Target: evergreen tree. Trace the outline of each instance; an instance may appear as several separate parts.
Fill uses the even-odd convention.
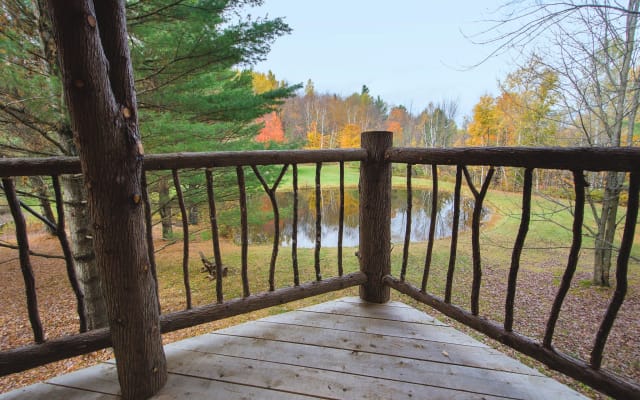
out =
[[[259,148],[263,145],[255,141],[263,125],[258,119],[269,112],[297,90],[299,86],[277,85],[267,90],[254,91],[252,71],[239,69],[264,59],[274,39],[291,31],[281,19],[255,19],[240,17],[238,11],[244,6],[260,5],[263,1],[233,0],[191,0],[179,1],[153,0],[146,2],[137,2],[129,7],[129,22],[132,39],[132,56],[137,77],[141,127],[147,151],[152,153],[192,151],[234,150]],[[186,175],[181,179],[192,223],[198,223],[198,207],[204,196],[204,181],[200,174]],[[171,200],[167,174],[158,174],[151,182],[157,182],[164,237],[171,236]],[[217,175],[216,180],[231,178],[227,175]]]
[[[253,140],[261,126],[253,122],[297,88],[282,85],[275,89],[257,94],[252,89],[250,72],[242,70],[266,56],[273,41],[291,30],[281,19],[254,19],[241,16],[245,8],[263,4],[260,0],[149,0],[127,4],[127,20],[139,109],[140,128],[147,152],[199,151],[248,148],[256,145]],[[76,155],[77,151],[73,142],[66,106],[62,101],[62,86],[50,21],[45,1],[7,0],[0,3],[0,61],[4,64],[0,74],[0,150],[4,156]],[[86,199],[82,181],[69,176],[63,183],[67,206],[75,208],[68,212],[74,254],[78,269],[86,269],[87,275],[79,273],[89,309],[103,297],[94,271],[90,224],[84,204]],[[156,187],[166,188],[165,201],[169,202],[168,183],[161,175]],[[107,315],[98,308],[88,310],[89,318]],[[89,327],[103,327],[107,321],[102,317]],[[191,182],[187,179],[182,181],[190,188]],[[166,225],[170,227],[170,219],[164,218]],[[162,212],[170,216],[169,209]]]

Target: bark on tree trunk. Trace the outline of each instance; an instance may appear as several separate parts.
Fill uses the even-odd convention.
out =
[[[185,202],[187,206],[187,220],[190,225],[198,225],[200,217],[199,207],[195,195],[197,192],[197,187],[191,184],[187,184],[185,192]]]
[[[173,236],[172,225],[172,209],[170,203],[170,199],[169,184],[168,177],[162,176],[159,180],[158,184],[159,202],[159,212],[161,216],[162,232],[162,239],[169,239]]]
[[[624,178],[624,174],[613,172],[607,172],[602,203],[602,213],[598,224],[595,242],[594,264],[593,277],[593,284],[600,286],[610,286],[610,272],[612,256],[612,250],[615,237],[617,222],[617,214],[621,189]]]
[[[87,328],[91,330],[109,326],[103,290],[99,273],[96,263],[89,211],[87,207],[87,197],[83,177],[79,175],[66,175],[61,178],[67,218],[70,234],[70,241],[77,277],[84,295],[87,320]]]
[[[71,118],[74,138],[77,142],[88,195],[88,204],[94,232],[94,244],[97,265],[103,281],[111,334],[122,395],[126,399],[143,399],[152,396],[163,386],[167,378],[166,364],[159,327],[159,307],[147,249],[141,182],[143,151],[137,124],[137,113],[132,70],[128,46],[124,0],[102,0],[95,2],[88,0],[50,0],[48,4],[59,54],[66,100]]]
[[[192,205],[188,207],[188,223],[191,225],[197,225],[199,222],[199,209],[197,205]]]
[[[108,321],[105,302],[95,259],[87,201],[86,192],[82,178],[62,176],[61,180],[67,211],[67,220],[71,235],[71,249],[74,257],[76,273],[85,297],[87,322],[87,326],[89,330],[107,327]],[[42,51],[47,66],[48,74],[52,77],[59,77],[61,73],[56,56],[56,46],[51,25],[51,20],[45,0],[35,0],[34,5],[35,14]],[[67,155],[78,155],[63,103],[62,95],[53,84],[50,89],[52,99],[56,99],[56,109],[60,110],[57,123],[57,134],[60,144],[60,149]]]

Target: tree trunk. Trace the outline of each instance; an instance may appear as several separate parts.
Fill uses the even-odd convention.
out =
[[[87,326],[89,330],[107,327],[108,321],[103,293],[96,264],[91,233],[91,225],[88,212],[86,192],[82,177],[61,176],[64,200],[67,210],[67,219],[71,240],[71,250],[74,256],[76,273],[85,297],[87,322]],[[34,6],[41,46],[48,73],[51,77],[61,78],[61,73],[56,56],[57,52],[52,30],[51,21],[45,0],[35,0]],[[61,94],[55,85],[50,86],[50,97],[56,101],[56,109],[60,110],[57,122],[57,134],[60,144],[60,148],[65,155],[74,156],[78,155]]]
[[[595,242],[593,284],[600,286],[610,286],[610,273],[613,245],[615,237],[617,222],[617,214],[621,189],[624,178],[624,174],[615,172],[607,172],[602,204],[602,210],[601,217],[598,224]]]
[[[111,334],[122,395],[126,399],[145,399],[156,393],[167,380],[167,369],[159,327],[159,306],[147,250],[146,233],[141,186],[143,151],[140,140],[132,68],[128,46],[124,0],[102,0],[95,2],[88,0],[50,0],[48,3],[61,66],[66,101],[71,118],[74,139],[77,143],[88,196],[88,206],[94,232],[94,245],[97,265],[103,281]]]
[[[184,191],[184,199],[186,206],[187,216],[187,220],[189,225],[198,225],[200,218],[200,212],[198,202],[198,187],[194,184],[188,183]]]
[[[188,208],[188,223],[191,225],[197,225],[199,222],[199,209],[197,205],[190,205]]]
[[[70,241],[77,277],[84,295],[87,321],[87,328],[91,330],[109,326],[105,301],[100,276],[96,264],[93,239],[93,234],[91,230],[91,223],[87,206],[87,197],[82,175],[66,175],[61,178],[68,225],[70,233]]]
[[[70,241],[77,277],[84,295],[88,330],[98,329],[108,326],[108,320],[105,301],[101,279],[96,262],[91,224],[87,202],[87,194],[84,184],[84,179],[82,175],[62,175],[61,180],[68,224],[70,232]],[[78,152],[72,136],[71,128],[66,125],[59,129],[58,135],[61,139],[61,143],[67,155],[77,155]]]
[[[168,239],[172,238],[173,234],[172,227],[172,210],[170,202],[170,197],[168,176],[161,176],[158,182],[159,204],[159,212],[161,216],[162,234],[162,239]]]

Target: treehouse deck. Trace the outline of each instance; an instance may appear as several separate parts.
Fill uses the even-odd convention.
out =
[[[154,399],[206,398],[227,399],[365,399],[563,399],[584,398],[580,394],[416,309],[399,302],[391,302],[382,305],[363,302],[356,298],[344,298],[291,312],[272,316],[170,344],[165,347],[170,374],[167,385]],[[119,389],[114,362],[105,362],[90,368],[54,378],[48,381],[1,395],[0,400],[15,399],[116,399]]]

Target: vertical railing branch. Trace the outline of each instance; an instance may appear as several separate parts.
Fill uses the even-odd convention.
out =
[[[282,169],[278,177],[272,187],[270,187],[258,170],[257,166],[253,165],[251,167],[255,175],[258,179],[270,200],[272,207],[274,219],[274,233],[272,250],[272,254],[270,262],[269,275],[269,291],[275,291],[275,274],[280,238],[280,216],[276,193],[277,187],[284,176],[288,168],[288,164],[285,164]]]
[[[248,276],[248,237],[247,204],[245,177],[243,166],[237,166],[236,169],[237,180],[239,191],[240,218],[241,220],[241,274],[243,290],[243,296],[246,297],[250,296],[250,292]]]
[[[212,172],[210,168],[205,170],[207,190],[207,196],[209,208],[210,223],[212,234],[212,242],[215,265],[216,265],[216,298],[218,305],[224,302],[222,285],[223,271],[224,267],[222,261],[219,238],[219,230],[217,222],[217,213],[214,192]]]
[[[359,187],[360,187],[359,222],[359,252],[360,270],[367,275],[367,282],[360,287],[360,297],[364,300],[377,303],[383,303],[388,301],[390,297],[390,289],[383,281],[384,276],[390,274],[391,269],[390,265],[391,239],[390,228],[391,206],[391,163],[386,160],[386,152],[392,145],[392,132],[378,131],[376,132],[365,132],[361,134],[361,145],[368,153],[367,159],[361,163]]]
[[[189,274],[189,231],[186,207],[179,177],[177,169],[173,169],[172,173],[175,190],[181,212],[183,232],[183,280],[185,289],[186,303],[186,308],[191,309],[192,307]]]
[[[321,173],[322,163],[316,163],[315,180],[315,198],[316,216],[314,257],[314,267],[317,281],[321,281],[322,279],[320,264],[320,255],[322,243],[321,244],[322,224],[322,204],[321,181]]]
[[[421,286],[421,290],[424,294],[426,291],[432,258],[433,248],[435,240],[435,231],[438,208],[438,172],[437,165],[431,165],[432,175],[432,200],[430,218],[429,234],[426,254]]]
[[[517,236],[515,241],[511,259],[511,263],[508,280],[507,294],[505,304],[505,314],[504,327],[507,332],[511,332],[513,328],[513,318],[516,292],[517,278],[520,266],[520,260],[525,241],[528,231],[530,223],[533,168],[526,168],[524,176],[524,182],[522,202],[522,213],[521,220]]]
[[[340,176],[339,199],[339,216],[338,239],[338,247],[337,251],[338,261],[338,275],[343,277],[343,246],[344,224],[344,199],[345,195],[344,180],[344,161],[339,162]]]
[[[38,309],[35,279],[29,256],[29,247],[26,222],[23,214],[20,209],[20,202],[17,196],[14,183],[12,179],[4,178],[2,180],[3,187],[12,216],[15,224],[16,236],[19,248],[19,258],[25,286],[28,313],[34,336],[35,343],[40,343],[44,342],[44,333]]]
[[[299,195],[298,190],[298,169],[297,164],[294,164],[292,169],[293,179],[293,210],[292,233],[292,263],[294,283],[295,286],[299,286],[300,282],[299,277],[299,273],[297,251],[298,213],[298,200]]]
[[[148,254],[151,271],[155,286],[156,297],[158,300],[158,306],[160,312],[161,310],[159,292],[159,287],[157,273],[157,266],[155,258],[155,248],[152,229],[153,229],[152,218],[151,205],[149,197],[147,178],[147,174],[143,171],[141,176],[142,194],[142,198],[144,205],[144,209],[146,228],[146,238],[148,249]]]
[[[472,252],[473,276],[471,298],[471,310],[473,315],[477,316],[479,313],[479,302],[482,274],[480,244],[480,222],[482,211],[482,205],[489,187],[492,178],[495,171],[494,167],[490,167],[479,192],[476,188],[467,168],[463,167],[464,176],[471,191],[474,197],[474,206],[472,218]]]
[[[445,303],[450,303],[451,299],[453,282],[457,252],[458,233],[459,227],[460,212],[461,190],[462,167],[458,165],[456,169],[456,177],[454,193],[454,211],[452,224],[452,228],[449,263],[446,280],[445,295]]]
[[[73,256],[65,229],[65,218],[63,197],[58,176],[55,175],[51,177],[55,195],[56,203],[57,219],[56,234],[59,240],[64,255],[67,275],[76,299],[77,307],[77,311],[79,318],[79,331],[84,333],[87,329],[87,321],[84,296],[77,277]]]
[[[628,283],[627,278],[628,264],[635,234],[635,229],[638,215],[640,182],[640,173],[635,172],[630,174],[630,179],[627,206],[627,211],[624,229],[617,260],[616,275],[616,288],[596,336],[591,356],[590,363],[594,369],[599,369],[601,365],[603,352],[607,339],[616,317],[626,295]]]
[[[574,219],[572,231],[573,238],[566,269],[563,275],[561,283],[555,298],[547,324],[543,342],[543,347],[550,348],[552,341],[555,328],[563,302],[569,290],[571,282],[577,266],[582,238],[582,228],[584,217],[585,189],[586,183],[583,175],[583,171],[573,171],[575,194],[575,204]]]
[[[400,277],[401,282],[405,280],[409,254],[409,250],[411,234],[412,216],[412,168],[412,164],[407,164],[406,169],[406,188],[407,192],[406,221],[406,225],[403,249],[403,254]]]

